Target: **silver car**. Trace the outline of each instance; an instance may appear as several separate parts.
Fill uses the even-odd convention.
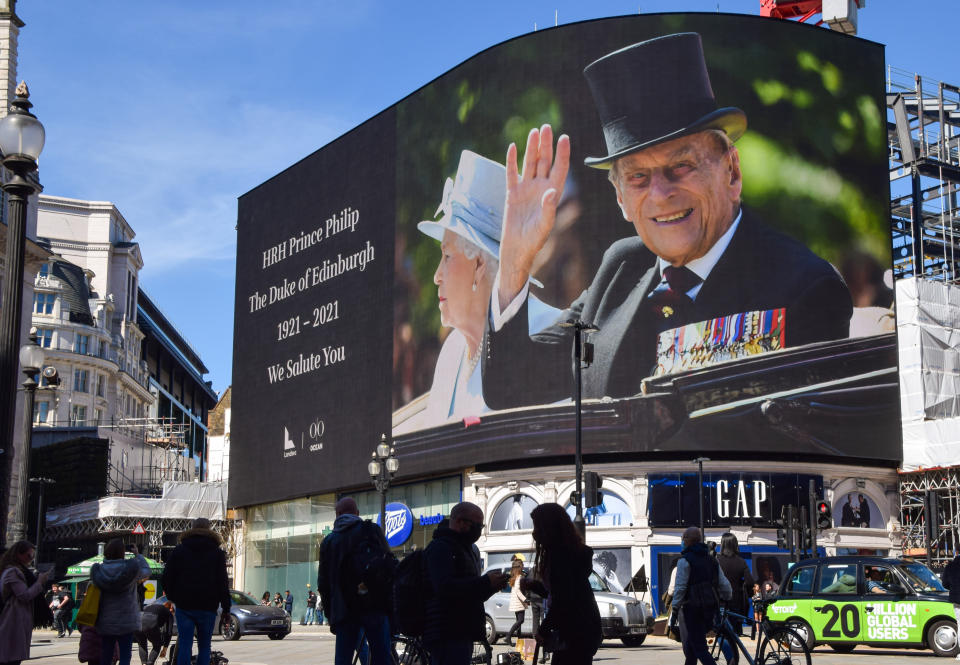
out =
[[[643,643],[648,633],[652,631],[653,617],[649,605],[638,600],[629,594],[613,592],[596,572],[590,572],[590,583],[599,609],[604,639],[620,639],[625,646],[638,647]],[[487,640],[492,644],[501,636],[507,633],[515,621],[515,613],[509,610],[510,594],[510,586],[505,584],[503,588],[491,596],[485,603]],[[521,635],[532,636],[533,630],[532,612],[528,606],[521,629]],[[491,567],[484,572],[499,571],[509,575],[510,567]],[[525,576],[529,571],[524,569]]]

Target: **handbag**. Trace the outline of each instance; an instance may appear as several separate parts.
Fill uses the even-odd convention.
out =
[[[551,653],[566,650],[567,644],[561,635],[560,628],[553,626],[545,627],[541,625],[540,632],[541,642],[544,650]]]
[[[95,626],[99,609],[100,599],[100,591],[98,587],[91,583],[87,588],[86,593],[76,616],[75,621],[77,625]]]
[[[677,642],[681,642],[681,639],[679,627],[679,608],[671,607],[670,614],[669,613],[665,632],[665,636]]]

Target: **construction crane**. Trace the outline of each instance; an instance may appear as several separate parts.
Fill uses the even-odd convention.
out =
[[[833,30],[853,35],[857,34],[857,11],[865,6],[865,0],[760,0],[761,16],[805,22],[818,14],[822,16],[814,25],[820,25],[825,23]]]

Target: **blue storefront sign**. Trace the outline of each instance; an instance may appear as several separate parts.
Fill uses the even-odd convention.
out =
[[[389,547],[396,547],[404,544],[411,535],[414,524],[414,520],[413,515],[409,508],[403,503],[395,502],[386,505],[386,525],[385,534]],[[379,514],[376,518],[376,523],[379,524],[380,519]]]

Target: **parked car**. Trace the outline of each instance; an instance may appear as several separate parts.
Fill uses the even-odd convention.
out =
[[[811,648],[818,644],[825,644],[840,652],[850,652],[858,645],[884,647],[929,648],[938,656],[954,656],[959,653],[956,622],[952,605],[938,577],[923,564],[915,560],[864,556],[841,556],[800,561],[791,568],[783,579],[777,598],[766,610],[771,622],[787,624],[797,630]]]
[[[260,605],[259,601],[241,591],[230,590],[231,607],[229,617],[223,617],[219,607],[215,632],[219,632],[225,640],[237,640],[244,635],[268,635],[270,639],[277,640],[285,638],[291,631],[291,617],[281,608]],[[166,597],[162,596],[153,602],[166,602]],[[176,625],[174,631],[176,635]]]
[[[613,592],[596,572],[590,572],[590,582],[600,613],[602,630],[605,639],[620,639],[625,646],[636,647],[642,645],[647,634],[652,631],[654,619],[649,605],[638,600],[629,594]],[[485,603],[487,640],[492,644],[501,636],[506,634],[515,621],[515,614],[509,611],[510,586],[506,583],[501,590],[491,596]],[[525,636],[532,636],[533,632],[532,612],[528,607],[520,633]],[[509,575],[510,567],[490,567],[485,572],[497,570]],[[524,569],[525,577],[529,571]]]

